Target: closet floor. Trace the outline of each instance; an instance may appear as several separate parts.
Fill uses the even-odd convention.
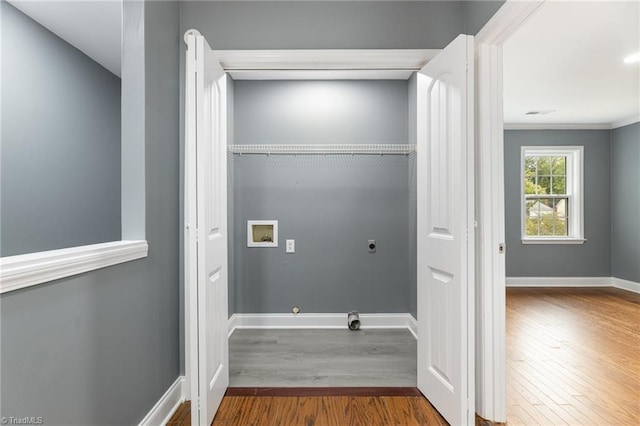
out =
[[[417,341],[407,329],[375,329],[352,331],[348,330],[280,329],[274,330],[236,329],[229,339],[230,387],[417,387]]]

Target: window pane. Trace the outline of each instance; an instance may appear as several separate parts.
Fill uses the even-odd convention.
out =
[[[552,173],[553,175],[562,176],[566,175],[566,157],[553,157],[552,160]]]
[[[559,236],[568,236],[567,213],[568,199],[564,198],[559,199],[555,199],[554,212],[554,235]]]
[[[525,177],[534,177],[536,174],[536,167],[537,157],[527,156],[525,159],[524,173]]]
[[[553,199],[539,199],[537,203],[539,223],[539,236],[554,236],[554,218]]]
[[[524,186],[524,193],[529,195],[530,194],[532,195],[537,194],[537,187],[535,183],[535,177],[525,177]]]
[[[538,157],[537,172],[538,176],[550,176],[551,174],[551,163],[552,157]]]
[[[541,177],[538,177],[537,194],[542,195],[551,194],[551,178],[547,176],[543,177],[544,176],[539,176]]]
[[[525,235],[528,236],[538,236],[538,218],[536,217],[527,217],[525,223]]]
[[[553,176],[552,179],[552,194],[562,195],[566,194],[566,178],[564,177]]]

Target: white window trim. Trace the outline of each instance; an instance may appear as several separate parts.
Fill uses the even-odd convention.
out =
[[[521,146],[520,185],[519,189],[521,197],[520,207],[521,237],[522,244],[582,244],[586,241],[584,234],[584,146]],[[570,216],[574,219],[569,222],[569,237],[538,237],[526,236],[524,207],[525,201],[524,186],[525,182],[524,171],[525,159],[526,155],[545,156],[567,156],[567,187],[571,189],[566,192],[571,193]]]
[[[148,245],[146,241],[131,241],[124,240],[118,241],[31,253],[0,258],[0,294],[79,274],[145,257],[148,255]]]

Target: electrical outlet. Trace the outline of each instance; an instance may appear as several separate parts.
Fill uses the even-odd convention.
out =
[[[291,239],[287,239],[286,242],[286,253],[295,253],[295,240]]]

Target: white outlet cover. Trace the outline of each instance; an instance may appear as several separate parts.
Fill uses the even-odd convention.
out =
[[[287,239],[286,242],[286,253],[295,253],[295,240],[291,239]]]

